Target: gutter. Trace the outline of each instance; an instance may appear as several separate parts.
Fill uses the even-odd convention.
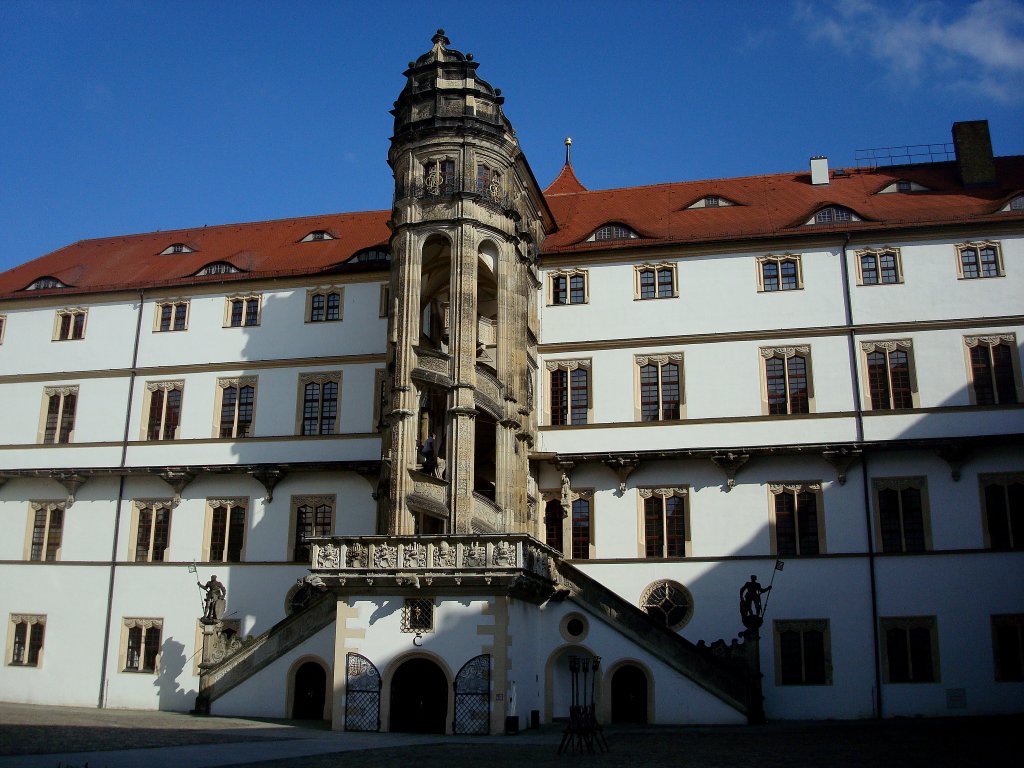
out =
[[[102,648],[100,678],[97,707],[101,709],[107,705],[107,679],[106,674],[110,644],[113,601],[122,506],[126,480],[126,475],[122,472],[119,478],[119,484],[116,504],[114,510],[114,530],[112,539],[106,608],[104,635]],[[138,307],[126,407],[119,468],[125,469],[131,421],[133,396],[136,376],[144,299],[144,288],[138,291]]]

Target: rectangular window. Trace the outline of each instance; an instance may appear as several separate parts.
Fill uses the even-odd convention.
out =
[[[768,415],[776,415],[810,413],[813,398],[810,371],[810,350],[808,346],[779,348],[761,348],[760,353],[764,360],[765,410]]]
[[[774,554],[781,556],[793,556],[816,555],[824,552],[824,531],[821,498],[821,483],[791,483],[769,484],[769,492],[771,496],[771,526],[774,536]]]
[[[889,341],[875,341],[861,342],[861,348],[865,355],[866,380],[871,410],[891,410],[913,408],[915,404],[916,385],[913,374],[912,341],[905,339]]]
[[[983,509],[983,523],[986,547],[998,550],[1024,550],[1024,473],[1011,473],[998,475],[980,475]]]
[[[234,296],[226,298],[225,315],[225,327],[247,327],[258,326],[260,323],[261,295],[249,295],[247,296]]]
[[[14,666],[35,667],[41,666],[46,620],[46,615],[11,614],[8,634],[9,664]]]
[[[971,392],[973,403],[979,405],[1000,405],[1017,403],[1019,390],[1019,372],[1015,358],[1016,352],[1016,343],[1015,334],[998,334],[989,336],[973,336],[965,337],[970,362]]]
[[[158,670],[161,644],[162,626],[162,619],[138,618],[124,618],[122,630],[122,649],[123,671],[128,672],[154,673]]]
[[[688,489],[684,487],[672,488],[639,488],[638,492],[642,502],[643,526],[643,552],[645,558],[681,558],[690,555],[689,516],[687,501]]]
[[[211,562],[241,562],[243,557],[246,532],[246,515],[247,499],[230,499],[208,500],[207,509],[207,546],[204,558]]]
[[[549,276],[550,293],[551,297],[550,303],[554,305],[579,304],[587,303],[588,299],[587,272],[580,270],[553,272]]]
[[[145,439],[149,441],[174,440],[179,437],[179,431],[184,381],[166,381],[164,382],[150,382],[146,383],[147,414]]]
[[[385,369],[375,369],[374,376],[373,407],[373,422],[375,430],[380,431],[384,430],[383,415],[387,406],[388,398],[386,373]]]
[[[992,241],[965,243],[957,246],[958,256],[958,268],[960,279],[974,279],[996,277],[1003,276],[1003,267],[1000,244]]]
[[[240,377],[232,379],[218,379],[218,387],[221,391],[217,416],[217,436],[223,438],[241,438],[251,436],[253,432],[255,398],[257,381],[256,377]]]
[[[64,444],[72,442],[73,437],[78,395],[79,390],[78,386],[67,386],[65,387],[44,387],[44,394],[42,424],[40,431],[41,442],[45,444]]]
[[[550,547],[561,553],[564,549],[563,522],[566,514],[559,498],[546,500],[544,521],[545,525],[545,543]]]
[[[29,506],[29,520],[25,552],[26,560],[38,562],[52,562],[60,560],[65,514],[65,506],[64,502],[42,501],[30,501]]]
[[[677,420],[682,417],[682,353],[665,355],[643,356],[636,358],[639,395],[639,421],[658,421]]]
[[[341,380],[341,372],[331,372],[330,373],[302,374],[299,377],[300,406],[299,435],[318,435],[335,434],[337,426]]]
[[[857,252],[860,281],[860,285],[872,285],[897,284],[902,282],[901,261],[899,249],[866,249]]]
[[[758,270],[758,291],[763,292],[772,292],[802,289],[801,259],[799,255],[788,254],[781,256],[770,255],[757,258]]]
[[[378,317],[385,318],[389,316],[391,308],[390,295],[390,285],[385,283],[380,285],[379,308]]]
[[[673,297],[677,295],[675,282],[676,271],[674,265],[670,264],[651,265],[646,264],[634,267],[635,289],[635,298],[641,300]]]
[[[306,322],[333,322],[342,320],[342,313],[344,289],[338,286],[330,286],[307,290],[306,302]]]
[[[832,673],[829,624],[827,619],[810,619],[806,620],[774,620],[775,652],[775,676],[777,685],[832,685]]]
[[[925,478],[897,479],[899,478],[873,480],[876,511],[875,519],[878,540],[882,552],[917,552],[929,550],[931,546]]]
[[[991,619],[995,678],[996,682],[1017,682],[1024,681],[1024,614],[1009,614],[1005,615],[993,615]]]
[[[939,671],[936,620],[934,616],[918,617],[893,617],[880,619],[884,683],[930,683],[939,681]]]
[[[83,309],[63,309],[56,312],[53,340],[79,340],[84,338],[87,310]]]
[[[572,502],[571,522],[572,540],[571,558],[576,559],[589,559],[592,533],[591,502],[589,498],[580,497]]]
[[[293,535],[290,554],[293,562],[311,563],[311,545],[308,538],[318,536],[329,536],[333,534],[334,520],[335,498],[332,494],[320,496],[292,496],[291,503],[293,524],[292,529]]]
[[[133,562],[164,562],[169,542],[169,535],[173,503],[165,501],[135,501],[133,505],[134,509],[134,534],[132,539],[135,543]]]
[[[183,331],[187,329],[187,320],[189,305],[189,300],[177,300],[161,302],[156,305],[156,324],[154,330],[160,332]]]
[[[550,421],[551,425],[580,425],[589,423],[588,415],[590,407],[590,381],[589,362],[572,361],[563,363],[549,363],[549,383]]]

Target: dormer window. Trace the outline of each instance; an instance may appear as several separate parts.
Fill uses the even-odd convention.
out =
[[[333,235],[325,230],[315,230],[306,235],[300,242],[307,242],[331,240],[336,239]]]
[[[191,253],[195,250],[182,243],[174,243],[161,252],[160,255],[167,255],[189,253]]]
[[[639,237],[633,230],[622,224],[613,223],[606,224],[597,229],[592,236],[588,238],[588,242],[631,239],[638,239]]]
[[[910,181],[902,180],[897,182],[897,192],[904,193],[912,191],[912,185]]]
[[[899,193],[909,193],[927,191],[931,191],[927,187],[907,179],[900,179],[879,190],[878,194]]]
[[[1024,195],[1018,195],[1009,201],[1002,209],[1004,211],[1024,211]]]
[[[385,265],[390,263],[391,259],[391,255],[388,251],[378,248],[372,248],[359,251],[346,262],[349,263],[364,263]]]
[[[707,195],[688,206],[689,209],[712,208],[734,206],[735,203],[727,199],[717,195]]]
[[[195,273],[195,276],[205,276],[229,274],[240,273],[242,270],[227,262],[220,261],[210,263]]]
[[[35,280],[27,286],[24,290],[40,290],[58,288],[66,288],[68,286],[56,278],[49,276],[44,276]]]
[[[824,224],[847,223],[862,220],[858,216],[849,209],[841,206],[829,206],[818,211],[814,216],[807,224]]]

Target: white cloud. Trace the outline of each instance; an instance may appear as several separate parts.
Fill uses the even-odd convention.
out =
[[[870,0],[847,0],[842,4],[802,3],[798,5],[798,18],[810,31],[810,37],[829,43],[851,55],[868,54],[885,66],[891,80],[905,84],[937,83],[960,89],[980,91],[993,99],[1006,103],[1024,101],[1024,6],[1016,0],[977,0],[969,3],[917,0],[883,4]]]

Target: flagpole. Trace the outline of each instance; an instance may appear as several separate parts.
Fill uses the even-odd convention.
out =
[[[774,579],[776,572],[783,570],[784,565],[784,561],[777,559],[774,566],[768,589],[764,590],[767,593],[760,615],[763,619],[767,609],[768,601],[770,598],[770,591],[773,585]]]

